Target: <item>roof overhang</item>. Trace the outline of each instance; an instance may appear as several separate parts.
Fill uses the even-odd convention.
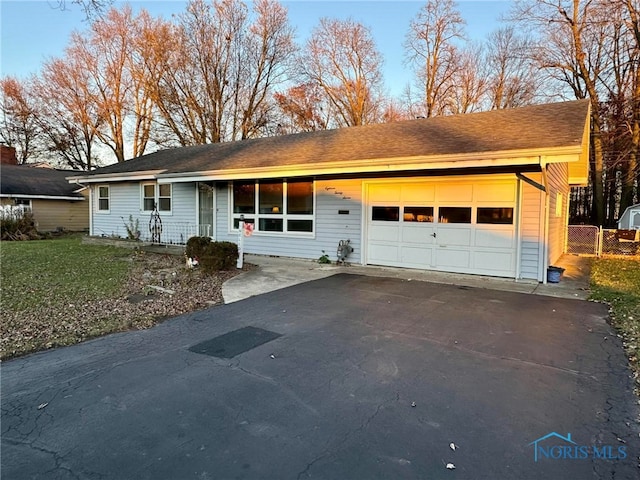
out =
[[[512,168],[519,171],[523,166],[532,165],[543,166],[549,163],[580,161],[581,147],[562,147],[549,151],[545,151],[546,155],[541,155],[539,150],[494,152],[420,157],[370,159],[362,160],[273,166],[252,168],[229,169],[179,173],[172,172],[160,173],[156,177],[159,183],[177,183],[216,180],[220,181],[253,178],[268,178],[335,175],[345,175],[378,173],[381,175],[406,171],[457,170],[484,168]]]
[[[141,171],[127,172],[113,173],[89,175],[81,175],[66,177],[67,181],[70,183],[94,183],[117,182],[126,182],[144,180],[153,180],[157,178],[159,174],[167,170],[150,170],[148,171]]]
[[[24,194],[0,194],[0,197],[5,198],[35,199],[52,200],[77,201],[83,201],[87,199],[85,197],[65,196],[40,195]]]

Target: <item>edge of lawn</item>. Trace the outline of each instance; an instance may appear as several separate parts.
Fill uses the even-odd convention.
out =
[[[591,260],[590,290],[591,288],[590,300],[609,304],[609,322],[615,329],[618,335],[622,340],[625,352],[628,358],[634,381],[634,392],[640,397],[640,257],[599,257]]]

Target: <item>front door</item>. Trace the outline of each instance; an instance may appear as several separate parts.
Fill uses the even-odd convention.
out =
[[[207,236],[215,239],[215,222],[214,218],[215,208],[215,186],[212,182],[198,183],[198,232],[200,236]]]

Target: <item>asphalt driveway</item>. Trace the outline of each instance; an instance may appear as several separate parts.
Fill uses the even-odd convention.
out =
[[[176,318],[148,331],[124,333],[3,363],[2,368],[2,478],[13,479],[501,479],[638,479],[638,411],[620,342],[605,322],[606,306],[589,302],[385,278],[341,274]]]

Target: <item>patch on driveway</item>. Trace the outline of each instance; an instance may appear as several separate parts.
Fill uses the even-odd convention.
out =
[[[247,326],[200,343],[189,348],[190,351],[215,357],[229,359],[246,352],[280,337],[280,334],[251,326]]]
[[[123,478],[148,479],[503,479],[638,479],[638,408],[621,343],[606,321],[607,307],[592,302],[376,277],[337,275],[172,319],[149,330],[123,333],[2,363],[1,476],[12,479]],[[188,348],[246,327],[259,328],[282,336],[230,358],[193,354]]]

